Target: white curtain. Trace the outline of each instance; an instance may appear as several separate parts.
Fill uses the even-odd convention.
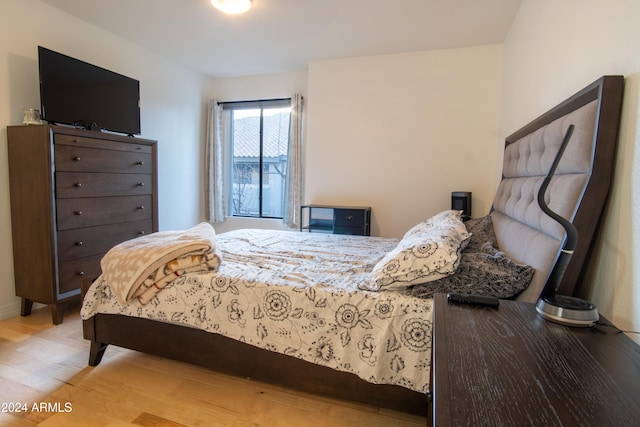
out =
[[[219,223],[225,221],[224,184],[224,173],[223,169],[224,161],[223,153],[222,122],[222,109],[217,100],[214,99],[209,101],[207,122],[205,152],[205,212],[207,221],[214,223]]]
[[[299,227],[300,219],[300,207],[302,198],[303,158],[302,148],[303,122],[303,97],[299,94],[294,94],[291,99],[291,113],[287,159],[287,170],[285,188],[283,214],[283,223],[287,226],[293,228]]]

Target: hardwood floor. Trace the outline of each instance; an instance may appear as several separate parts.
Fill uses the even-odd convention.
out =
[[[0,322],[0,426],[40,426],[44,427],[95,426],[230,426],[234,427],[257,426],[426,426],[426,418],[297,392],[241,378],[225,376],[199,367],[110,346],[98,368],[87,366],[89,343],[82,338],[81,322],[77,308],[65,313],[64,323],[53,326],[48,308],[42,308],[27,317],[17,316]]]

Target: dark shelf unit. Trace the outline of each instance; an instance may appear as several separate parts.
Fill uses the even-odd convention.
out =
[[[301,220],[300,231],[332,233],[333,234],[363,235],[370,236],[371,211],[371,207],[355,206],[342,206],[328,205],[308,204],[300,207],[300,216]]]

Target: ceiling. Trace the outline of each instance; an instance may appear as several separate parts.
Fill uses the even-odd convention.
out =
[[[260,74],[305,69],[310,61],[358,56],[381,55],[416,51],[476,46],[503,42],[522,0],[253,0],[253,8],[244,15],[224,15],[213,8],[208,0],[41,0],[46,3],[174,61],[212,77]]]

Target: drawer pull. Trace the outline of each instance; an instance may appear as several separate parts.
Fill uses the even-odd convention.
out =
[[[83,214],[83,212],[79,210],[75,210],[77,211],[74,211],[74,215],[78,215],[78,216]]]
[[[82,183],[76,183],[73,185],[77,188],[78,188],[82,187]]]
[[[145,230],[141,230],[137,233],[140,235],[144,235],[146,234]]]
[[[144,205],[142,205],[138,207],[138,210],[142,210],[145,209]]]
[[[75,243],[76,246],[81,246],[83,245],[83,241],[78,241],[76,242]]]
[[[346,218],[346,220],[351,221],[355,218],[351,215],[347,215]]]
[[[143,187],[145,186],[145,183],[144,182],[140,182],[139,184],[138,182],[138,186]]]
[[[139,161],[135,164],[140,165],[144,165],[144,161]]]
[[[85,274],[85,272],[83,271],[78,271],[77,274],[78,276],[83,277]]]
[[[73,159],[73,161],[78,162],[82,159],[78,156],[74,156]]]

